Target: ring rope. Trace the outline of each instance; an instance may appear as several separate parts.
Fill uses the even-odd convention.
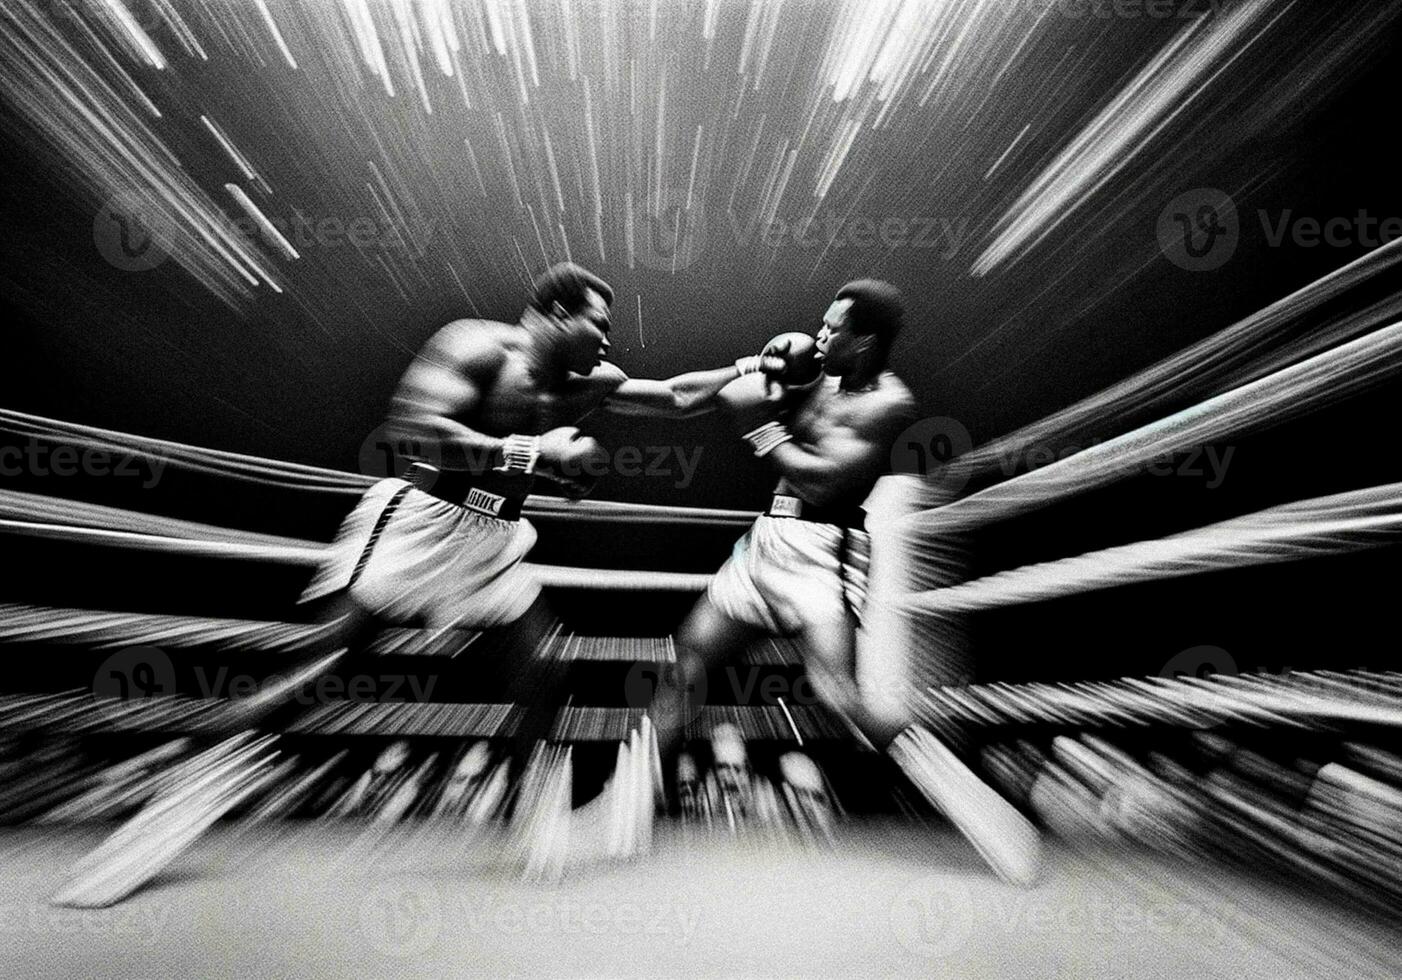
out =
[[[920,511],[903,520],[924,540],[937,541],[940,536],[1019,516],[1136,473],[1163,456],[1231,434],[1240,434],[1266,427],[1355,394],[1397,373],[1402,367],[1402,323],[1396,323],[1362,337],[1054,463],[931,510]]]
[[[271,621],[161,613],[60,608],[23,604],[0,604],[0,642],[15,644],[49,642],[100,650],[142,645],[173,649],[205,647],[226,651],[287,653],[315,647],[339,628],[339,622],[321,623]],[[584,636],[572,632],[554,637],[553,656],[563,661],[649,662],[668,663],[677,661],[672,637],[618,637]],[[386,626],[364,645],[365,652],[378,655],[456,656],[489,632],[471,629]],[[802,662],[797,640],[769,636],[747,650],[748,663],[786,666]]]
[[[912,612],[945,615],[1034,602],[1140,582],[1182,577],[1246,566],[1288,562],[1390,544],[1402,533],[1402,482],[1378,487],[1292,503],[1161,539],[1133,543],[1056,561],[1025,566],[954,586],[915,593],[903,598],[901,604]]]
[[[1210,678],[1186,677],[1124,678],[1112,681],[941,686],[925,689],[917,703],[920,715],[937,727],[957,722],[981,728],[1010,724],[1044,723],[1110,727],[1150,722],[1197,729],[1246,720],[1263,725],[1312,728],[1333,723],[1348,723],[1402,727],[1402,708],[1398,707],[1396,693],[1369,692],[1366,682],[1377,675],[1324,672],[1294,672],[1284,677],[1212,674]]]
[[[7,409],[0,409],[0,428],[20,435],[107,450],[120,450],[163,460],[169,464],[210,473],[300,489],[323,490],[352,494],[361,493],[376,481],[374,477],[202,447],[42,417]]]
[[[107,451],[123,451],[164,460],[167,465],[286,488],[359,495],[380,478],[302,464],[285,462],[40,417],[8,409],[0,409],[0,429],[19,435]],[[608,501],[573,501],[533,495],[528,497],[522,512],[538,519],[580,518],[602,522],[655,522],[734,525],[749,525],[760,515],[754,511],[653,505]]]
[[[311,624],[157,614],[56,608],[16,604],[0,604],[0,640],[14,643],[33,642],[55,642],[84,644],[98,649],[136,645],[152,645],[173,648],[200,646],[259,652],[291,652],[311,647],[337,627],[337,623]]]
[[[614,501],[566,500],[559,498],[531,496],[527,500],[522,512],[535,519],[561,518],[578,516],[598,523],[652,521],[674,524],[698,524],[740,526],[750,526],[757,518],[760,512],[717,508],[697,508],[669,505],[645,505]]]
[[[949,614],[1038,601],[1125,584],[1193,575],[1245,565],[1281,563],[1387,544],[1402,528],[1402,483],[1291,503],[1157,540],[1138,542],[1056,561],[1025,566],[952,587],[916,592],[902,598],[899,604],[911,612]],[[173,522],[185,537],[77,526],[0,520],[0,530],[27,536],[185,555],[265,561],[316,567],[330,546],[279,538],[274,543],[192,538],[195,531],[238,536],[243,533],[187,522]],[[526,564],[543,587],[636,591],[704,591],[710,575],[654,571],[575,568]],[[140,526],[144,515],[100,507],[101,512],[126,516],[131,526]]]
[[[200,540],[66,525],[0,520],[0,531],[35,538],[128,548],[132,550],[174,554],[190,557],[214,557],[313,567],[320,565],[330,546],[306,542],[299,546],[257,544],[219,540]],[[524,563],[523,567],[544,587],[592,589],[608,591],[662,591],[691,592],[704,591],[712,577],[708,574],[581,568]]]
[[[1285,344],[1280,342],[1298,330],[1304,317],[1402,263],[1402,239],[1386,244],[1218,332],[1093,395],[967,453],[950,464],[964,472],[978,472],[1026,454],[1031,449],[1083,436],[1112,419],[1127,420],[1146,411],[1163,408],[1171,399],[1202,398],[1235,388],[1354,338],[1359,333],[1376,328],[1402,314],[1402,300],[1394,297],[1333,321]]]
[[[189,557],[209,557],[268,562],[315,567],[321,563],[326,546],[309,543],[304,547],[248,543],[219,540],[206,540],[57,524],[50,524],[0,519],[0,531],[24,537],[125,548],[130,550],[183,555]]]
[[[315,543],[299,539],[237,529],[51,496],[10,490],[0,490],[0,519],[39,524],[54,524],[167,537],[286,548],[316,547]]]

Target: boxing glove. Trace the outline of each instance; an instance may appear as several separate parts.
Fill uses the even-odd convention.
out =
[[[583,435],[576,427],[560,427],[546,432],[539,437],[537,447],[539,455],[535,467],[535,473],[561,484],[567,495],[577,499],[588,494],[606,469],[608,460],[607,452],[594,438]]]
[[[798,332],[791,332],[776,336],[765,347],[761,354],[737,360],[736,366],[742,375],[763,374],[766,399],[780,402],[791,389],[803,389],[816,381],[822,372],[814,337]]]
[[[821,372],[821,365],[814,337],[800,332],[790,332],[776,336],[766,346],[759,357],[767,364],[776,361],[781,362],[783,366],[778,370],[765,369],[764,374],[787,387],[804,387],[817,380]]]

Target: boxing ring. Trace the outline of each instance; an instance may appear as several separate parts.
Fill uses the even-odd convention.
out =
[[[1388,748],[1402,723],[1402,683],[1396,670],[1351,670],[1342,665],[1287,674],[1131,677],[1111,682],[971,684],[961,620],[973,613],[1122,586],[1395,546],[1402,528],[1402,483],[1283,503],[1171,534],[967,579],[959,556],[966,534],[1133,475],[1164,454],[1273,426],[1374,388],[1402,371],[1402,329],[1387,306],[1301,331],[1303,314],[1398,260],[1396,244],[1102,393],[923,477],[888,477],[869,504],[877,565],[859,653],[859,678],[873,696],[895,699],[957,748],[992,786],[1039,822],[1051,840],[1042,880],[1027,891],[1000,884],[910,786],[835,777],[815,789],[837,817],[829,834],[795,816],[742,832],[722,821],[666,823],[626,856],[544,882],[520,882],[492,860],[512,845],[490,822],[469,834],[417,811],[328,808],[307,820],[312,776],[364,762],[388,741],[417,746],[394,773],[371,767],[361,779],[424,793],[449,774],[438,753],[509,730],[512,705],[474,700],[314,704],[281,733],[294,752],[257,787],[268,798],[219,822],[148,888],[110,910],[51,908],[52,868],[70,865],[158,791],[199,750],[238,725],[239,700],[163,691],[59,690],[0,694],[0,727],[14,780],[4,798],[7,889],[14,917],[42,924],[26,965],[75,961],[62,936],[92,934],[77,960],[181,972],[219,943],[234,970],[290,968],[314,944],[319,973],[373,968],[405,975],[558,971],[620,974],[780,972],[1018,974],[1305,976],[1344,963],[1353,975],[1388,975],[1402,877],[1402,760]],[[0,606],[0,644],[70,655],[154,648],[168,661],[200,651],[224,663],[307,650],[322,636],[317,624],[13,604]],[[326,544],[9,490],[0,492],[0,529],[13,536],[172,556],[314,568]],[[374,478],[212,450],[3,411],[0,429],[22,437],[146,455],[208,475],[354,499]],[[794,746],[859,770],[873,765],[824,707],[780,701],[772,706],[705,704],[686,724],[693,741],[729,724],[753,743],[757,771]],[[556,534],[577,522],[704,526],[737,537],[751,512],[531,498],[524,513]],[[705,574],[534,565],[531,570],[546,589],[693,594],[706,589]],[[556,742],[602,751],[635,738],[646,702],[624,706],[563,704],[553,727]],[[559,659],[598,670],[675,660],[668,638],[607,638],[564,630],[551,641]],[[385,628],[365,655],[470,662],[482,634]],[[991,461],[1090,432],[1104,438],[1091,448],[990,483]],[[794,671],[798,651],[779,638],[748,652],[748,663]],[[157,755],[122,769],[120,738]],[[878,786],[888,812],[864,813],[859,796]],[[545,781],[569,800],[568,768]],[[296,806],[277,797],[282,783],[302,785]],[[260,928],[240,935],[229,923],[252,916]]]
[[[1402,378],[1402,243],[1392,167],[1374,134],[1389,127],[1399,5],[1249,0],[673,0],[17,0],[0,5],[5,285],[22,372],[0,415],[0,977],[265,976],[1393,977],[1402,975],[1402,684],[1393,608],[1402,534],[1402,464],[1392,433]],[[538,269],[568,260],[615,282],[585,309],[634,380],[754,354],[759,329],[815,329],[827,283],[875,275],[905,290],[905,332],[881,324],[871,350],[939,413],[902,433],[864,510],[872,557],[863,607],[846,604],[849,508],[817,517],[843,524],[841,599],[860,619],[854,667],[863,710],[902,733],[878,747],[819,695],[799,638],[767,635],[700,678],[686,679],[678,625],[757,512],[672,503],[735,501],[766,466],[719,442],[721,427],[586,420],[612,458],[601,493],[658,502],[529,497],[522,516],[540,533],[523,571],[547,598],[513,630],[374,620],[368,634],[325,621],[306,580],[327,567],[332,526],[412,457],[378,429],[346,453],[428,330],[506,312]],[[1247,472],[1213,495],[1160,472],[1217,447]],[[613,487],[642,449],[677,450],[681,483]],[[462,417],[474,430],[519,432],[503,460],[530,474],[548,390],[528,427]],[[849,305],[823,330],[871,334]],[[111,479],[113,458],[145,468],[150,484]],[[676,726],[681,750],[663,766],[657,731]],[[368,530],[354,583],[393,514]],[[579,316],[531,288],[535,312]],[[425,560],[421,583],[462,585]],[[690,684],[678,710],[661,688]]]

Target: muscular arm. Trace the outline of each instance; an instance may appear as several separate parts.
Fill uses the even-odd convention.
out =
[[[793,440],[779,445],[765,457],[798,495],[816,505],[823,505],[863,493],[888,469],[891,444],[916,416],[914,403],[901,395],[874,400],[843,423],[830,423],[810,441]]]
[[[682,374],[666,380],[624,379],[607,397],[602,406],[607,410],[621,415],[685,418],[713,411],[716,407],[716,396],[725,386],[739,377],[737,369],[732,367]]]
[[[482,388],[499,372],[503,356],[498,348],[461,320],[436,333],[407,370],[392,401],[388,421],[388,433],[400,455],[424,460],[445,469],[485,472],[501,464],[502,439],[473,429],[457,419],[471,416],[480,403]]]
[[[812,443],[788,442],[777,447],[766,457],[803,500],[820,505],[848,497],[869,486],[880,475],[887,463],[889,446],[871,427],[833,426]]]

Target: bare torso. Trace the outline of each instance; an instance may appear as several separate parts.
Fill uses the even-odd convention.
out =
[[[605,362],[587,376],[570,374],[557,383],[544,382],[532,373],[525,327],[492,321],[463,320],[444,328],[430,340],[400,381],[392,412],[425,405],[425,389],[432,387],[434,412],[486,436],[501,437],[513,434],[536,435],[558,427],[574,425],[597,408],[627,377],[616,366]],[[532,491],[534,477],[492,471],[489,467],[468,467],[478,473],[473,482],[484,490],[510,496],[523,496]],[[428,455],[425,462],[439,462]]]
[[[907,424],[913,411],[913,397],[903,382],[893,372],[883,371],[868,388],[852,391],[842,389],[840,378],[824,375],[793,410],[789,428],[798,441],[812,447],[821,446],[823,435],[836,428],[846,429],[878,450],[872,453],[859,472],[844,471],[843,491],[822,502],[829,506],[857,506],[865,500],[875,483],[889,468],[889,444],[894,438],[897,429]],[[787,480],[781,478],[775,492],[803,495]]]

